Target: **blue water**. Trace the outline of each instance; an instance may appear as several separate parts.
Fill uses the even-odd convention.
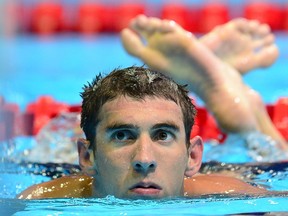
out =
[[[143,65],[139,60],[128,55],[123,49],[118,35],[114,34],[102,34],[89,38],[82,37],[78,35],[59,35],[48,38],[40,38],[34,35],[27,35],[19,36],[8,41],[0,41],[0,68],[1,72],[0,87],[0,94],[4,96],[8,102],[13,102],[19,104],[23,110],[28,103],[35,101],[40,95],[51,95],[57,100],[71,104],[79,104],[81,101],[79,94],[83,85],[94,78],[96,74],[100,72],[105,74],[117,67],[125,67],[133,65]],[[287,69],[288,49],[287,36],[284,32],[276,35],[276,41],[280,49],[280,56],[274,65],[266,69],[259,69],[247,74],[244,78],[247,84],[259,91],[266,103],[274,103],[279,97],[288,96],[288,80]]]
[[[128,200],[118,199],[112,196],[104,198],[82,199],[55,199],[33,200],[19,200],[13,199],[16,191],[18,192],[30,185],[51,179],[53,176],[78,172],[77,167],[65,164],[32,164],[34,163],[17,164],[6,162],[5,165],[6,174],[3,173],[3,166],[0,170],[0,182],[3,188],[0,198],[0,215],[24,215],[127,215],[217,215],[242,213],[271,212],[288,212],[287,201],[287,196],[277,196],[257,197],[239,196],[235,197],[223,196],[206,196],[195,198],[179,198],[149,201],[141,200]],[[286,190],[288,185],[287,179],[288,171],[288,162],[285,163],[279,163],[251,164],[247,165],[239,164],[230,164],[218,163],[204,164],[203,169],[204,172],[215,170],[233,170],[237,173],[241,173],[246,177],[254,180],[255,183],[264,185],[271,190]],[[46,172],[46,176],[42,175]]]
[[[56,178],[65,175],[75,174],[79,172],[79,166],[65,163],[58,164],[54,163],[42,163],[28,162],[34,159],[26,155],[26,161],[22,161],[21,154],[26,152],[26,150],[35,148],[35,141],[33,137],[20,137],[13,143],[1,143],[0,148],[0,215],[27,215],[31,216],[38,215],[196,215],[217,215],[243,213],[268,212],[288,212],[287,196],[248,197],[246,196],[228,197],[220,196],[207,196],[196,198],[182,198],[166,200],[149,201],[139,200],[134,201],[118,199],[112,196],[99,199],[51,199],[34,201],[28,200],[19,200],[13,199],[16,195],[29,186]],[[248,151],[243,146],[232,143],[214,155],[214,159],[221,162],[214,161],[203,163],[201,172],[206,173],[225,171],[231,171],[236,174],[241,175],[246,181],[263,186],[272,191],[287,191],[288,185],[288,162],[284,162],[262,163],[255,162],[245,155]],[[37,151],[40,158],[48,152]],[[63,158],[68,157],[64,152]],[[231,152],[231,150],[235,151],[233,156]],[[53,161],[53,155],[51,155],[51,161]],[[204,160],[209,161],[204,156]],[[242,159],[242,163],[238,162]]]
[[[2,207],[2,215],[11,215],[8,213],[16,212],[14,216],[49,215],[98,215],[107,215],[112,216],[131,215],[135,216],[146,215],[205,215],[221,215],[243,213],[253,213],[250,215],[255,215],[256,212],[267,212],[267,206],[269,206],[270,212],[284,212],[288,209],[284,207],[287,205],[287,198],[277,198],[277,202],[270,198],[253,198],[249,199],[245,198],[234,199],[236,198],[200,199],[182,199],[163,201],[145,201],[141,200],[135,201],[127,201],[110,197],[102,199],[68,199],[32,201],[10,200],[9,201],[0,199],[0,208],[3,203],[6,205],[4,209]],[[9,205],[10,209],[6,209]]]
[[[91,38],[84,38],[74,35],[70,36],[61,35],[54,38],[47,39],[39,38],[35,36],[25,36],[17,38],[6,45],[7,53],[11,55],[4,54],[3,58],[12,63],[8,67],[0,84],[0,91],[8,101],[15,102],[25,107],[28,103],[36,99],[41,95],[51,95],[60,101],[70,103],[80,103],[81,100],[79,94],[83,85],[94,78],[94,76],[100,72],[104,73],[108,73],[116,67],[123,67],[130,66],[134,64],[141,64],[136,59],[132,58],[125,53],[121,45],[118,35],[101,35]]]

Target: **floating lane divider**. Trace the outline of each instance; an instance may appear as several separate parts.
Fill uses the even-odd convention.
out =
[[[34,136],[52,119],[63,113],[67,113],[74,112],[79,113],[81,110],[81,104],[70,105],[54,100],[54,98],[50,96],[41,96],[34,102],[28,104],[24,112],[21,112],[18,105],[14,103],[6,103],[4,98],[0,96],[0,141],[10,140],[18,136]],[[221,144],[225,139],[227,135],[219,129],[213,116],[204,108],[196,105],[198,113],[191,133],[191,137],[198,135],[202,137],[204,141],[213,140],[218,140]],[[275,104],[267,104],[266,107],[270,117],[275,126],[288,142],[288,97],[282,97],[284,98],[279,98]]]
[[[103,32],[118,32],[128,25],[131,19],[140,14],[173,20],[180,24],[184,28],[195,33],[205,33],[217,26],[227,22],[236,17],[243,17],[249,19],[258,20],[263,23],[267,23],[273,31],[288,30],[288,3],[276,1],[245,1],[233,4],[228,4],[227,1],[209,1],[201,3],[169,1],[160,3],[145,3],[145,1],[118,1],[113,4],[105,1],[35,1],[31,4],[26,1],[18,1],[18,3],[11,3],[10,8],[13,4],[13,20],[16,20],[17,32],[34,33],[40,35],[49,35],[64,32],[75,32],[81,34],[95,34]]]

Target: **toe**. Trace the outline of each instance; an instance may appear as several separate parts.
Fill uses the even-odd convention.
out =
[[[122,43],[127,52],[132,55],[137,57],[138,55],[139,57],[144,47],[144,45],[140,38],[138,34],[127,28],[126,28],[121,31],[121,37]]]

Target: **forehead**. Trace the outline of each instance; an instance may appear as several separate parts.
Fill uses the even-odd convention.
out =
[[[144,100],[137,100],[130,97],[120,96],[113,100],[105,103],[102,107],[99,114],[99,120],[102,121],[104,120],[109,121],[115,121],[119,120],[134,123],[140,122],[141,123],[149,121],[152,121],[156,123],[167,122],[172,121],[179,124],[183,122],[183,116],[182,111],[180,106],[173,101],[162,98],[152,97],[145,97]]]

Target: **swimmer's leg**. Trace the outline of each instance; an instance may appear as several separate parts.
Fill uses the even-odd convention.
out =
[[[150,67],[154,69],[168,74],[178,80],[190,83],[189,88],[201,98],[205,102],[207,107],[214,115],[219,125],[225,132],[244,133],[263,129],[259,124],[259,119],[254,112],[256,109],[256,103],[252,104],[247,93],[247,88],[242,81],[241,75],[233,68],[218,58],[205,46],[201,43],[190,33],[184,30],[178,25],[172,22],[166,20],[162,21],[156,18],[148,18],[144,16],[139,16],[132,21],[130,28],[122,30],[122,38],[123,44],[128,53],[141,59]],[[276,139],[278,139],[268,132],[266,134],[271,136]],[[141,39],[145,39],[144,43]]]
[[[270,27],[266,24],[261,24],[255,20],[248,20],[243,18],[239,18],[231,21],[223,25],[221,25],[213,29],[212,31],[200,38],[200,41],[217,55],[221,59],[229,64],[241,73],[244,74],[251,70],[261,67],[265,67],[269,66],[274,63],[278,56],[278,49],[275,43],[274,36],[271,31]]]
[[[247,86],[246,87],[246,94],[248,99],[250,100],[251,108],[255,114],[256,119],[258,123],[260,130],[262,133],[268,135],[274,139],[278,143],[280,148],[285,150],[288,149],[288,146],[284,138],[280,132],[277,129],[273,123],[266,109],[266,107],[259,93],[252,89]]]
[[[148,18],[142,15],[133,20],[131,24],[131,29],[124,29],[122,32],[122,38],[123,44],[128,53],[141,59],[150,67],[154,69],[165,73],[180,81],[189,82],[189,86],[190,90],[197,94],[206,104],[207,108],[214,114],[220,126],[225,130],[231,132],[247,132],[259,129],[255,118],[249,109],[250,106],[242,90],[243,86],[241,75],[227,64],[219,59],[205,46],[197,40],[194,36],[183,29],[178,25],[169,21],[155,18]],[[146,41],[146,45],[141,39],[141,36]]]
[[[261,67],[267,67],[274,63],[278,56],[278,48],[275,43],[274,36],[271,31],[270,27],[266,24],[261,24],[257,21],[240,18],[231,21],[226,24],[216,27],[209,33],[200,38],[200,41],[211,50],[220,58],[238,70],[242,75],[252,70]],[[285,140],[275,127],[268,114],[264,103],[260,95],[252,89],[247,86],[246,85],[247,97],[250,101],[251,107],[254,111],[260,129],[264,134],[268,134],[280,143],[283,148],[287,148]]]

